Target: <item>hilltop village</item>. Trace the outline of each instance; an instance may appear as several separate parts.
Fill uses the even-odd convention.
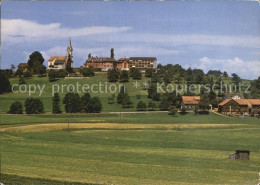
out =
[[[103,57],[93,56],[90,52],[85,62],[80,68],[74,68],[73,48],[70,38],[65,56],[50,56],[48,60],[48,70],[43,64],[44,60],[40,52],[34,52],[30,55],[27,63],[21,63],[17,66],[18,70],[14,71],[15,67],[13,65],[11,70],[7,70],[3,71],[9,78],[18,76],[20,85],[26,84],[26,78],[36,75],[43,77],[47,75],[50,82],[56,82],[58,79],[76,77],[80,79],[83,77],[88,77],[95,78],[95,74],[103,77],[107,75],[107,81],[111,83],[120,82],[126,85],[131,79],[136,80],[136,86],[143,78],[147,79],[142,83],[146,85],[143,88],[143,94],[147,94],[145,99],[150,99],[150,103],[145,100],[141,100],[141,95],[136,94],[138,102],[134,103],[131,96],[125,91],[120,90],[119,94],[113,94],[112,97],[108,97],[108,104],[112,104],[116,102],[123,108],[133,109],[135,106],[137,111],[153,110],[164,111],[169,111],[169,115],[177,112],[184,113],[191,111],[204,114],[213,111],[228,115],[237,116],[259,116],[260,110],[259,87],[259,79],[250,82],[241,79],[238,75],[234,73],[229,77],[227,73],[216,70],[210,70],[207,74],[200,69],[184,69],[180,64],[168,64],[164,66],[160,64],[157,65],[157,61],[156,57],[128,57],[116,59],[113,47],[110,51],[110,57]],[[93,106],[96,102],[97,109],[91,108],[83,110],[78,105],[81,101],[79,96],[77,95],[76,99],[71,99],[68,105],[65,105],[66,112],[100,112],[104,103],[96,97],[92,100]],[[158,89],[166,90],[169,86],[174,84],[177,90],[170,92],[159,92]],[[247,93],[248,88],[244,87],[240,88],[242,82],[250,83],[251,92]],[[178,91],[181,86],[186,86],[187,91]],[[203,87],[193,92],[191,86],[196,87],[201,86]],[[128,85],[128,90],[134,91],[133,87]],[[68,95],[64,99],[64,103],[68,97],[72,97]],[[210,87],[207,91],[206,84]],[[61,109],[56,112],[60,113]]]

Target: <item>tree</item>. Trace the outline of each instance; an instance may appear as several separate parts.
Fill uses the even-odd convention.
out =
[[[21,102],[17,101],[15,101],[15,102],[11,104],[10,109],[8,113],[13,114],[23,114],[23,107]]]
[[[66,69],[68,73],[72,73],[73,71],[72,67],[71,66],[72,62],[71,57],[68,57],[68,59],[66,63]]]
[[[177,112],[177,110],[175,106],[171,106],[169,109],[168,115],[175,115]]]
[[[52,104],[52,113],[54,114],[58,114],[62,113],[59,102],[60,102],[60,98],[58,93],[55,93],[53,98],[52,99],[53,103]]]
[[[120,73],[120,82],[128,82],[129,80],[128,71],[124,70]]]
[[[23,74],[24,78],[27,78],[32,77],[32,73],[29,71],[25,71]]]
[[[38,73],[37,72],[39,66],[43,65],[44,59],[42,55],[39,51],[35,51],[29,56],[28,65],[29,69],[33,71],[34,73]]]
[[[224,70],[223,77],[227,78],[228,76],[227,72],[225,71]]]
[[[109,82],[117,82],[119,77],[119,74],[117,70],[113,69],[109,70],[108,69],[107,77]]]
[[[63,103],[64,105],[65,103],[65,109],[66,113],[74,113],[81,112],[81,99],[78,93],[67,93],[64,98]]]
[[[80,73],[81,71],[81,74],[85,77],[89,77],[94,76],[94,71],[92,67],[88,68],[81,68]]]
[[[161,78],[159,74],[158,73],[154,73],[153,75],[152,73],[151,82],[152,83],[160,83],[161,82]]]
[[[23,69],[19,68],[18,68],[15,73],[15,76],[17,76],[17,74],[20,78],[23,74]]]
[[[122,101],[122,105],[121,103],[122,107],[123,108],[131,108],[133,103],[131,102],[130,97],[127,93],[126,97],[125,95]]]
[[[92,113],[100,113],[102,109],[102,104],[99,98],[98,97],[95,97],[91,98],[89,106],[89,112]]]
[[[48,73],[49,81],[52,82],[56,81],[56,71],[54,69],[50,69]]]
[[[63,78],[67,76],[68,74],[68,72],[66,70],[62,69],[61,69],[57,71],[56,72],[55,76],[58,78]]]
[[[114,58],[114,50],[115,49],[111,48],[111,58]]]
[[[198,104],[198,106],[199,110],[204,111],[208,111],[210,108],[209,103],[209,99],[207,95],[205,93],[201,98]]]
[[[10,92],[11,90],[11,86],[9,80],[5,74],[3,73],[5,72],[0,71],[0,94],[4,93],[5,92]]]
[[[154,101],[150,101],[148,104],[148,110],[150,111],[154,111],[156,107],[156,103]]]
[[[126,87],[125,86],[121,86],[120,88],[120,92],[118,94],[117,98],[117,102],[118,104],[122,104],[123,100],[125,97],[125,96],[129,96],[128,95],[126,91]]]
[[[27,114],[40,114],[44,112],[44,109],[42,101],[38,98],[27,98],[25,102],[25,108],[26,108],[25,110]]]
[[[85,94],[81,97],[81,101],[82,111],[87,113],[90,112],[90,105],[91,97],[89,93],[83,93]]]
[[[136,110],[138,111],[142,111],[146,110],[147,107],[145,103],[146,102],[140,101],[137,103]]]
[[[16,68],[17,67],[13,64],[11,64],[11,67],[10,67],[13,72]]]
[[[170,105],[171,105],[169,101],[168,102],[168,98],[164,95],[163,95],[159,104],[160,111],[161,110],[165,110],[163,111],[169,110]]]
[[[140,71],[138,69],[134,68],[135,69],[133,73],[133,79],[137,79],[135,80],[139,79],[138,80],[142,79],[142,75]]]
[[[146,70],[145,73],[145,77],[151,78],[154,72],[154,71],[155,70],[150,68]]]
[[[37,74],[41,75],[39,76],[44,76],[44,75],[46,72],[46,66],[43,65],[39,65],[37,68]]]
[[[186,114],[186,109],[187,108],[183,107],[182,106],[180,114],[184,114],[182,115]]]
[[[157,88],[156,84],[151,84],[148,89],[148,98],[149,98],[155,101],[160,101],[160,93],[157,92]]]

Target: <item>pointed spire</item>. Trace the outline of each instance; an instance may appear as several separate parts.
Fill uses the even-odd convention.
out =
[[[69,44],[68,48],[70,48],[72,50],[71,38],[69,36]]]

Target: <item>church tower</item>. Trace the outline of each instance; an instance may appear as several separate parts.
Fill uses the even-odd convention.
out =
[[[71,66],[73,69],[73,50],[71,42],[71,39],[69,39],[69,44],[67,50],[67,58],[70,58],[71,60]]]

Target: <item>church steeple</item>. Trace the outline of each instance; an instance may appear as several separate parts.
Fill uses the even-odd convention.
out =
[[[73,50],[71,42],[71,38],[69,38],[69,44],[67,50],[67,57],[70,58],[72,63],[73,63]]]

